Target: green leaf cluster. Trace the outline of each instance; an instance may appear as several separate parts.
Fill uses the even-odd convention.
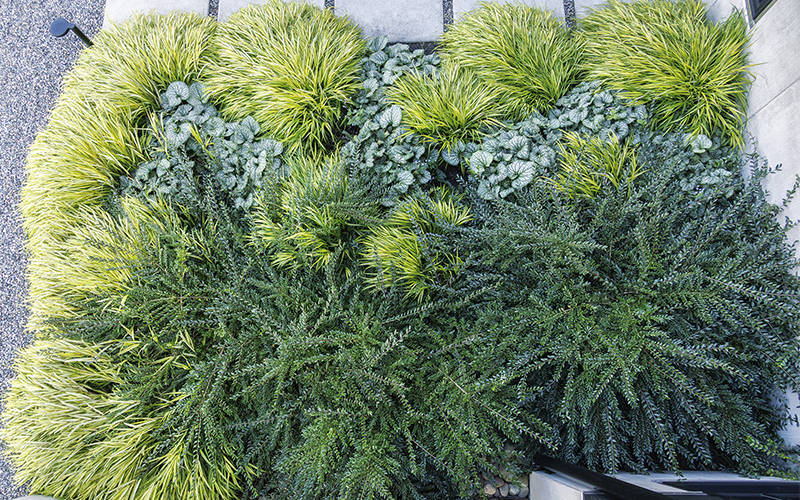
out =
[[[421,137],[404,129],[401,125],[403,112],[399,106],[391,105],[385,95],[385,90],[405,73],[418,72],[425,75],[433,73],[438,66],[439,58],[435,54],[427,55],[420,49],[410,52],[407,45],[397,44],[387,47],[387,36],[372,39],[368,44],[366,57],[361,60],[360,78],[362,86],[354,100],[355,106],[349,109],[347,116],[347,126],[358,129],[351,132],[349,140],[342,147],[340,153],[347,167],[375,177],[381,187],[387,187],[382,203],[387,206],[395,205],[397,199],[407,193],[412,186],[423,186],[432,180],[431,172],[435,171],[439,156],[438,150],[424,143]]]
[[[651,103],[654,127],[663,131],[685,131],[695,137],[701,134],[710,137],[720,131],[727,144],[741,148],[743,144],[742,132],[747,102],[747,88],[753,78],[746,60],[746,49],[749,39],[743,13],[736,12],[714,26],[707,18],[707,6],[701,0],[654,0],[627,2],[612,0],[579,21],[586,42],[584,66],[589,78],[602,80],[610,88],[623,91],[623,95],[640,103]]]
[[[525,346],[523,352],[510,351],[505,359],[521,356],[530,364],[527,378],[519,381],[518,396],[523,407],[558,430],[558,457],[603,471],[633,470],[730,469],[752,474],[772,472],[772,445],[780,440],[776,433],[787,412],[786,402],[772,400],[775,388],[798,387],[800,279],[791,271],[798,264],[792,247],[784,242],[788,228],[774,221],[778,208],[767,203],[759,181],[768,173],[764,165],[749,165],[754,176],[746,181],[740,174],[693,197],[679,186],[692,151],[672,157],[684,144],[680,135],[665,142],[643,142],[637,154],[643,170],[631,190],[600,190],[592,197],[566,198],[548,182],[536,182],[514,202],[474,203],[475,225],[456,234],[460,255],[469,255],[472,264],[461,272],[462,279],[485,283],[500,282],[489,300],[479,308],[476,334],[489,327],[515,346]]]
[[[162,96],[162,111],[151,118],[150,160],[142,163],[131,176],[120,176],[120,191],[127,195],[166,197],[177,203],[190,206],[199,195],[199,186],[203,178],[213,179],[217,187],[228,196],[235,207],[247,210],[252,206],[255,193],[263,187],[269,178],[281,175],[284,169],[280,156],[283,151],[282,143],[266,138],[256,140],[261,128],[251,116],[239,122],[225,123],[209,100],[201,83],[173,82]]]
[[[631,137],[634,143],[639,142],[641,128],[647,121],[647,113],[644,105],[633,106],[631,102],[621,98],[618,92],[611,92],[602,88],[599,81],[581,83],[557,101],[556,107],[550,110],[547,117],[535,112],[523,121],[511,124],[504,130],[498,131],[484,138],[481,144],[465,146],[465,157],[472,182],[477,185],[478,195],[485,200],[500,199],[511,199],[538,177],[554,175],[556,169],[556,154],[560,149],[564,132],[573,132],[586,136],[607,139],[613,134],[620,139]]]
[[[308,3],[271,0],[262,5],[249,5],[239,10],[218,26],[214,41],[214,56],[204,71],[204,81],[213,100],[227,119],[240,120],[252,115],[267,135],[281,141],[292,152],[301,147],[314,155],[332,151],[344,120],[343,106],[349,103],[359,89],[358,66],[366,45],[357,26],[348,19],[335,16],[332,11],[319,8]]]
[[[447,476],[465,492],[479,481],[480,471],[498,471],[492,462],[509,464],[509,472],[518,473],[519,454],[505,450],[504,443],[524,436],[547,443],[552,432],[515,405],[511,383],[487,382],[471,360],[487,351],[460,320],[471,315],[463,306],[482,290],[471,290],[458,300],[430,301],[412,309],[392,281],[371,290],[358,267],[345,274],[338,268],[346,263],[334,255],[319,272],[307,266],[275,267],[270,259],[250,251],[247,226],[210,189],[188,217],[178,219],[154,209],[148,221],[133,222],[134,258],[107,263],[128,268],[129,276],[122,291],[99,293],[83,303],[83,316],[50,323],[57,340],[38,341],[18,359],[19,377],[8,394],[3,433],[20,468],[19,477],[32,480],[36,491],[66,497],[149,499],[168,496],[177,499],[289,498],[418,498],[436,476]],[[139,217],[135,211],[122,211],[121,218]],[[456,494],[452,484],[439,494]]]
[[[569,32],[563,22],[551,12],[519,3],[483,2],[480,7],[465,14],[446,30],[440,38],[445,65],[455,65],[472,70],[482,85],[494,91],[504,117],[518,122],[535,111],[543,113],[552,108],[567,91],[581,80],[583,44],[581,33]]]

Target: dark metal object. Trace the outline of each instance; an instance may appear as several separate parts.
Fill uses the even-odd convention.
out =
[[[701,491],[708,494],[715,494],[731,500],[764,500],[768,499],[779,500],[800,500],[800,481],[780,481],[764,479],[751,482],[733,481],[712,481],[708,480],[700,481],[680,481],[662,482],[666,485],[691,491]]]
[[[553,472],[559,473],[591,485],[598,490],[602,492],[604,496],[616,500],[672,500],[674,497],[655,492],[587,469],[576,465],[567,463],[555,458],[544,455],[539,455],[533,460],[536,464]],[[709,496],[702,496],[704,500],[716,499],[721,500],[717,497]]]
[[[756,20],[774,0],[749,0],[749,4],[751,16],[753,20]]]
[[[71,31],[82,41],[85,46],[90,47],[94,44],[91,41],[78,27],[62,18],[57,18],[51,23],[50,30],[51,34],[55,37],[62,37],[69,31]]]

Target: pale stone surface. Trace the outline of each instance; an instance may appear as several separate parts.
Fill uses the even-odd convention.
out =
[[[495,494],[497,490],[493,485],[489,483],[485,483],[483,487],[483,491],[487,496],[491,496]]]
[[[563,0],[523,0],[520,2],[528,5],[537,7],[554,12],[556,16],[564,17],[564,5]],[[454,18],[456,21],[465,13],[471,10],[478,8],[481,2],[487,0],[452,0]],[[514,3],[516,0],[496,0],[500,3]]]
[[[153,10],[159,13],[165,14],[175,10],[187,12],[196,12],[202,15],[208,15],[208,0],[106,0],[105,10],[105,14],[103,22],[103,30],[108,28],[114,23],[119,23],[129,18],[133,13],[137,12],[146,13]]]
[[[441,1],[431,0],[408,0],[401,2],[394,1],[390,2],[362,0],[335,0],[335,12],[340,15],[346,15],[360,25],[366,37],[373,37],[381,35],[387,35],[390,42],[416,42],[435,41],[443,31],[443,6]]]
[[[266,0],[219,0],[218,12],[217,17],[219,21],[224,21],[232,14],[238,10],[250,4],[262,4],[266,3]],[[325,0],[303,0],[321,8],[325,7]]]

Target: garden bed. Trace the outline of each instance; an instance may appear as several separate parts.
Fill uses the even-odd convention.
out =
[[[743,113],[750,78],[744,52],[748,40],[741,14],[712,26],[700,1],[611,3],[568,30],[549,13],[519,5],[486,5],[463,18],[443,35],[437,54],[363,38],[351,22],[309,5],[274,2],[241,10],[224,23],[189,14],[140,16],[99,35],[64,82],[64,92],[29,155],[21,206],[28,238],[31,321],[37,342],[21,353],[5,404],[3,436],[21,481],[30,481],[33,491],[63,498],[452,498],[480,493],[484,476],[515,483],[541,451],[603,472],[721,468],[749,474],[782,473],[775,460],[793,458],[776,433],[787,420],[786,403],[774,400],[775,388],[798,388],[800,281],[791,271],[798,261],[759,182],[770,171],[760,159],[740,153]]]

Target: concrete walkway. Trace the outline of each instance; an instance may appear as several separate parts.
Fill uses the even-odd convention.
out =
[[[433,42],[443,32],[446,25],[451,23],[465,13],[479,6],[480,0],[399,0],[387,1],[365,0],[305,0],[320,7],[333,8],[337,14],[350,17],[361,26],[366,38],[387,34],[390,42]],[[127,18],[134,12],[144,12],[152,10],[163,13],[173,10],[180,10],[215,16],[222,22],[235,11],[251,3],[263,3],[263,0],[162,0],[107,0],[103,28]],[[525,4],[539,7],[552,11],[559,17],[574,17],[575,7],[579,16],[586,8],[600,5],[604,0],[521,0]],[[498,0],[502,3],[510,3],[514,0]]]

